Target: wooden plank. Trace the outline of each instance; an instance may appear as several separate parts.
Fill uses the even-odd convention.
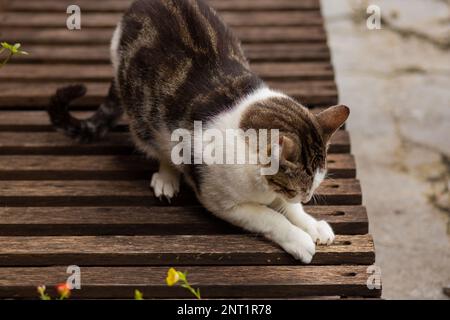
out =
[[[2,132],[0,135],[0,155],[30,155],[34,154],[47,155],[86,155],[129,154],[135,151],[128,133],[114,132],[108,134],[98,142],[89,144],[82,144],[69,138],[58,132],[35,132],[31,135],[26,132]],[[331,138],[331,144],[329,148],[329,153],[349,153],[350,149],[350,141],[348,132],[344,130],[340,130]]]
[[[43,110],[41,111],[25,111],[20,110],[16,111],[0,111],[0,131],[12,131],[31,132],[48,131],[52,132],[56,131],[50,123],[49,117],[47,112]],[[118,122],[116,127],[113,128],[113,131],[123,132],[128,131],[127,118],[125,114]],[[70,113],[79,119],[87,118],[92,115],[94,111],[74,111]]]
[[[284,10],[288,11],[295,10],[320,10],[320,4],[318,0],[304,0],[300,1],[296,0],[248,0],[244,1],[240,0],[209,0],[208,3],[217,10],[224,11],[261,11]],[[26,12],[65,12],[68,6],[75,1],[69,0],[40,0],[39,2],[26,0],[19,1],[15,0],[8,3],[8,7],[9,11]],[[83,12],[124,12],[133,0],[104,0],[100,1],[82,0],[77,0],[75,4],[79,5]]]
[[[0,237],[0,266],[42,266],[57,265],[100,266],[104,265],[113,266],[155,266],[166,265],[170,266],[199,265],[294,265],[300,263],[276,244],[260,236],[248,234],[240,235],[175,235],[153,236],[68,236],[60,237],[56,236],[26,237]],[[337,235],[334,243],[329,246],[316,246],[316,252],[310,264],[317,265],[350,264],[372,265],[375,261],[375,257],[372,237],[368,235],[357,235],[351,236]],[[212,247],[212,243],[220,244]]]
[[[0,131],[26,131],[30,132],[43,131],[55,131],[53,127],[51,126],[48,115],[46,111],[30,111],[19,110],[15,111],[0,111]],[[122,132],[128,131],[128,121],[126,113],[118,121],[116,126],[111,130],[115,131]],[[79,119],[87,118],[93,114],[93,110],[88,110],[84,111],[73,111],[70,113]],[[311,110],[314,113],[318,113],[324,109],[322,108],[315,108]]]
[[[310,43],[275,43],[267,44],[247,43],[243,45],[243,48],[247,57],[252,61],[312,61],[317,60],[330,61],[330,53],[326,44],[327,43],[316,43],[312,42]]]
[[[0,111],[0,131],[26,131],[30,132],[43,131],[49,131],[53,132],[54,128],[50,125],[49,117],[46,111],[30,111],[18,110],[16,111]],[[116,127],[111,130],[121,132],[128,131],[128,120],[126,114],[118,120]],[[71,111],[72,114],[79,119],[87,118],[93,114],[92,110],[88,111]],[[324,109],[322,108],[315,108],[311,110],[314,113],[318,113]]]
[[[56,50],[53,46],[45,45],[26,45],[26,50],[32,54],[26,55],[19,55],[10,61],[9,64],[22,63],[99,63],[110,64],[110,53],[109,46],[105,45],[82,45],[76,46],[60,45]],[[264,62],[269,61],[273,62],[300,61],[330,61],[330,55],[326,44],[320,43],[307,43],[301,44],[287,43],[285,44],[245,44],[243,48],[249,60],[253,62]]]
[[[52,64],[40,64],[36,65],[24,64],[12,64],[4,67],[4,72],[0,73],[0,81],[78,81],[84,82],[89,81],[110,81],[113,76],[113,70],[111,66],[107,65],[99,65],[95,64],[91,65],[67,64],[58,65]],[[331,64],[326,62],[295,62],[273,63],[268,63],[254,63],[251,67],[254,72],[264,79],[269,80],[274,80],[274,79],[286,81],[293,80],[333,80],[333,70]]]
[[[0,182],[0,206],[7,206],[107,206],[124,206],[128,205],[149,206],[158,206],[167,204],[167,201],[161,201],[153,196],[148,180],[119,181],[89,180],[66,180],[56,181],[52,180],[42,181],[4,181]],[[354,179],[338,179],[334,180],[325,180],[316,191],[316,198],[310,204],[327,205],[360,205],[362,200],[359,181]],[[192,191],[184,186],[178,196],[171,201],[173,205],[178,206],[198,204]]]
[[[96,45],[109,43],[113,32],[113,28],[88,28],[77,31],[71,31],[66,28],[2,28],[0,31],[0,38],[5,41],[32,44],[49,44],[53,45],[68,44],[74,45],[85,44],[91,44]],[[268,27],[263,30],[259,27],[234,27],[233,30],[240,40],[245,43],[263,43],[322,42],[326,42],[326,35],[323,27],[316,26],[278,27]]]
[[[199,287],[204,298],[283,298],[320,295],[326,295],[370,297],[379,297],[382,291],[377,289],[371,290],[367,289],[367,266],[350,266],[208,266],[187,266],[181,269],[189,272],[189,280],[193,287]],[[179,287],[168,287],[165,283],[168,267],[82,267],[82,289],[72,291],[72,298],[132,298],[135,289],[141,290],[146,298],[192,298],[189,292]],[[49,293],[53,293],[52,288],[57,284],[63,282],[67,279],[66,267],[0,268],[0,298],[15,298],[36,297],[36,286],[45,285],[50,289]]]
[[[221,12],[220,15],[227,24],[232,27],[241,26],[256,26],[260,27],[283,26],[322,26],[323,20],[320,11],[271,11],[267,12],[246,11],[242,12]],[[0,18],[0,26],[6,28],[25,28],[29,27],[42,28],[62,27],[66,25],[67,15],[65,10],[55,13],[49,13],[45,12],[37,14],[35,12],[31,13],[27,13],[5,12]],[[82,16],[82,20],[81,24],[82,30],[86,28],[115,28],[122,15],[121,13],[88,13],[84,12]]]
[[[47,155],[45,156],[8,156],[0,157],[0,180],[99,180],[125,180],[142,179],[142,177],[149,177],[151,173],[157,170],[159,164],[136,155],[130,156],[57,156]],[[348,154],[331,154],[328,158],[328,176],[335,178],[355,178],[356,174],[356,169],[353,155]]]
[[[22,81],[12,81],[2,82],[0,86],[0,109],[11,109],[15,110],[26,109],[42,109],[48,105],[50,97],[57,91],[55,90],[70,83],[68,82],[50,82],[39,80],[33,80],[39,82],[26,83]],[[277,81],[266,81],[270,87],[283,92],[295,98],[308,107],[316,107],[329,106],[337,103],[337,89],[332,80],[321,80],[295,81],[293,80],[289,82]],[[110,84],[106,82],[85,82],[86,86],[88,90],[86,96],[72,103],[74,109],[89,109],[96,108],[103,102]]]
[[[0,136],[0,155],[37,154],[43,155],[58,154],[63,155],[98,154],[130,154],[136,152],[127,133],[110,133],[105,137],[96,143],[92,144],[81,144],[73,140],[66,137],[62,134],[57,132],[36,132],[32,134],[25,132],[2,132]]]
[[[105,235],[147,235],[180,234],[240,234],[245,232],[217,218],[201,207],[128,207],[0,207],[0,236],[49,236],[54,235],[58,236]],[[305,210],[317,219],[329,222],[336,234],[345,234],[352,235],[368,233],[368,222],[366,210],[363,206],[305,206]]]

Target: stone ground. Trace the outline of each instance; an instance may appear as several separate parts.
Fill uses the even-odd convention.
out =
[[[370,231],[374,236],[377,253],[376,264],[381,267],[383,284],[383,297],[389,299],[446,299],[442,288],[450,285],[450,227],[449,223],[450,129],[450,0],[375,0],[371,1],[355,0],[321,0],[332,52],[341,102],[351,107],[351,116],[348,123],[358,167],[358,176],[362,183],[364,202],[368,210],[370,222]],[[369,30],[366,25],[367,14],[366,9],[370,3],[380,6],[382,21],[381,30]]]

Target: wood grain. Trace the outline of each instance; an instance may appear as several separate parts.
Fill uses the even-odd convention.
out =
[[[35,132],[31,135],[26,132],[9,132],[7,131],[0,134],[0,155],[84,155],[129,154],[137,152],[133,146],[128,133],[124,132],[113,132],[109,133],[98,142],[89,144],[82,144],[69,138],[58,132]],[[332,137],[329,153],[348,153],[350,148],[350,142],[348,132],[344,130],[340,130]]]
[[[53,64],[39,64],[35,65],[23,64],[6,65],[0,74],[0,81],[78,81],[82,82],[91,81],[111,81],[113,74],[112,66],[106,65],[91,65],[65,64],[61,65]],[[266,63],[255,63],[251,66],[252,70],[264,79],[269,80],[333,80],[333,72],[331,64],[326,62],[310,62],[306,63],[300,62],[295,62],[273,63],[268,62]]]
[[[56,131],[50,123],[48,113],[44,110],[33,111],[19,110],[10,111],[6,110],[2,110],[0,113],[0,131],[39,132],[39,131],[46,132],[51,132]],[[110,131],[124,132],[128,131],[128,118],[126,114],[118,120],[116,126]],[[77,111],[73,111],[70,113],[79,119],[83,119],[87,118],[93,114],[96,109],[95,107],[91,110]],[[324,108],[317,107],[309,110],[316,114],[324,110]],[[344,125],[339,129],[345,129]]]
[[[295,265],[300,263],[274,243],[262,237],[242,234],[243,235],[175,235],[153,236],[84,236],[80,237],[68,236],[60,237],[56,236],[48,237],[0,237],[0,266],[42,266],[57,265],[100,266],[104,265],[115,266],[131,266],[144,265],[148,266],[171,265],[285,265]],[[317,246],[315,256],[310,264],[317,265],[350,264],[358,264],[369,265],[374,263],[374,250],[371,236],[365,235],[345,236],[341,235],[336,238],[334,244],[327,246]],[[210,245],[215,242],[215,246]]]
[[[72,103],[73,109],[96,109],[103,101],[107,93],[109,86],[109,78],[103,79],[103,82],[99,82],[98,75],[93,75],[98,78],[94,81],[87,82],[88,78],[81,79],[80,75],[76,76],[67,76],[66,79],[72,77],[72,81],[60,81],[56,82],[57,77],[53,76],[53,79],[38,79],[35,74],[34,79],[27,78],[28,80],[18,78],[14,81],[0,81],[0,109],[15,110],[19,110],[42,109],[48,105],[51,96],[55,93],[58,88],[75,83],[83,82],[86,86],[88,90],[86,96]],[[287,82],[281,79],[267,81],[267,84],[274,89],[281,91],[297,99],[306,106],[311,107],[327,107],[337,103],[337,89],[333,81],[325,79],[310,80],[300,79]],[[33,65],[28,65],[28,68],[33,68]],[[111,66],[105,66],[108,70]],[[89,72],[95,73],[95,69]]]
[[[159,235],[182,234],[240,234],[246,232],[215,217],[200,206],[174,207],[157,207],[128,206],[124,207],[0,207],[0,236],[41,236],[122,235]],[[325,220],[330,223],[335,233],[345,235],[368,234],[368,222],[366,210],[361,206],[306,206],[305,210],[319,220]]]
[[[323,20],[319,11],[281,11],[259,12],[255,11],[251,12],[243,11],[245,12],[222,12],[221,16],[228,25],[232,27],[247,26],[267,27],[276,26],[322,26]],[[0,20],[0,27],[11,28],[29,27],[48,28],[65,26],[67,18],[66,9],[61,11],[53,13],[21,13],[11,12],[3,14]],[[88,13],[84,12],[82,16],[82,30],[86,28],[115,28],[123,13]]]
[[[148,160],[143,157],[135,155],[128,156],[118,155],[94,156],[55,156],[47,155],[45,156],[18,156],[0,157],[0,180],[83,180],[127,180],[140,179],[151,176],[151,172],[157,171],[158,163]],[[331,154],[328,158],[328,175],[334,178],[355,178],[356,174],[355,162],[353,156],[346,154]]]
[[[88,28],[77,31],[71,31],[64,27],[54,28],[30,28],[20,27],[13,28],[7,27],[0,30],[0,36],[3,40],[11,42],[17,42],[29,44],[45,44],[54,45],[69,44],[73,45],[88,44],[108,44],[113,34],[113,28]],[[265,28],[263,33],[260,27],[234,27],[233,29],[236,35],[245,43],[287,43],[322,42],[326,41],[326,35],[322,26],[305,26],[287,27],[274,26]]]
[[[52,180],[28,181],[10,181],[0,180],[0,206],[7,206],[103,206],[107,205],[114,206],[138,205],[147,206],[158,206],[167,205],[167,202],[154,198],[149,187],[149,180],[136,180],[126,181],[116,180],[112,181],[98,180],[66,180],[56,181]],[[322,205],[360,205],[362,200],[359,181],[354,179],[338,179],[330,181],[326,179],[316,191],[317,198],[310,203]],[[186,187],[182,187],[180,194],[170,202],[175,206],[198,204],[194,194]]]
[[[61,45],[56,49],[49,45],[27,45],[26,50],[33,54],[27,55],[19,55],[9,62],[10,64],[21,63],[80,63],[84,64],[95,63],[110,64],[110,56],[109,45],[81,45],[77,46]],[[293,43],[269,44],[254,44],[246,43],[243,47],[247,57],[252,62],[264,62],[268,61],[273,62],[298,61],[330,61],[330,56],[325,44],[321,43],[304,43],[297,44]]]
[[[193,287],[199,287],[204,298],[284,298],[319,295],[334,296],[380,297],[381,291],[377,289],[371,290],[367,289],[367,266],[349,265],[346,266],[186,266],[181,269],[189,272],[189,280]],[[164,298],[191,298],[190,293],[179,287],[169,287],[164,283],[168,267],[82,267],[82,290],[73,290],[73,298],[115,298],[132,297],[135,289],[141,290],[145,297]],[[0,297],[12,297],[17,298],[36,297],[36,286],[45,284],[49,289],[67,278],[66,267],[16,267],[14,268],[0,268]]]
[[[320,8],[319,0],[304,0],[300,1],[296,0],[248,0],[244,1],[240,0],[208,0],[207,2],[213,7],[221,12],[228,11],[261,11],[284,10],[288,11],[295,10],[313,10],[318,11]],[[74,2],[70,0],[40,0],[39,2],[27,0],[16,0],[10,2],[8,7],[9,11],[26,12],[65,12],[68,6]],[[84,12],[122,12],[126,10],[133,0],[104,0],[100,1],[82,0],[77,0],[76,2]]]

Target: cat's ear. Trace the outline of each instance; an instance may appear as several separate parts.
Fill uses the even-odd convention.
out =
[[[299,151],[297,145],[292,139],[287,136],[283,135],[281,135],[279,139],[280,152],[281,158],[282,160],[286,160],[290,162],[294,162],[298,160]]]
[[[328,142],[331,137],[344,123],[347,119],[350,113],[350,109],[346,106],[342,105],[338,105],[336,106],[330,107],[316,115],[317,120],[322,129],[323,135],[324,140]]]

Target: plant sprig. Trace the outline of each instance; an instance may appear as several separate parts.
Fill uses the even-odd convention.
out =
[[[58,297],[54,298],[57,300],[64,300],[69,298],[71,294],[71,290],[72,290],[67,283],[62,283],[60,284],[59,284],[55,287],[58,294]],[[39,295],[40,300],[52,300],[52,298],[46,291],[46,287],[47,286],[43,285],[37,287],[37,291]]]
[[[201,299],[200,290],[199,288],[195,289],[190,285],[187,279],[187,272],[184,273],[180,271],[175,270],[174,268],[170,268],[168,271],[168,276],[167,274],[166,282],[168,286],[173,286],[180,281],[183,282],[179,285],[192,293],[196,298],[200,300]]]
[[[1,42],[0,45],[0,56],[5,53],[6,53],[6,59],[5,57],[3,61],[0,61],[0,68],[1,68],[15,55],[20,54],[24,55],[28,55],[28,52],[21,50],[21,45],[20,43],[16,43],[13,45],[6,42]]]

